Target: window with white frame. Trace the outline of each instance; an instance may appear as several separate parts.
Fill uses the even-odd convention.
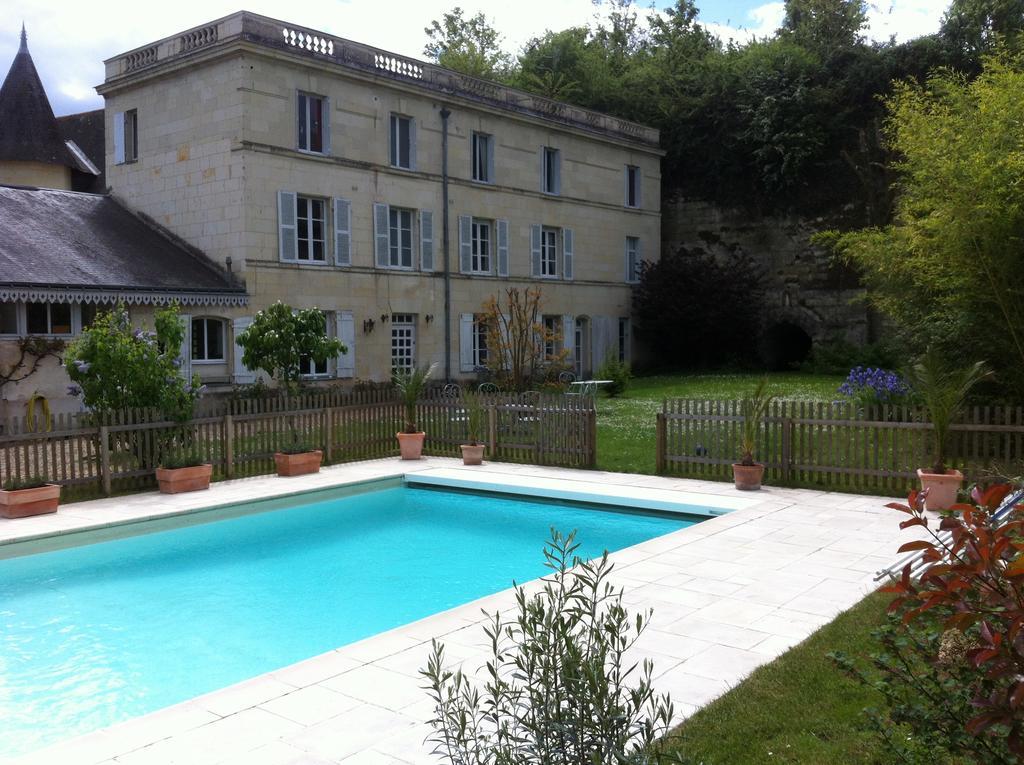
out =
[[[627,165],[625,173],[625,207],[636,208],[640,207],[641,201],[641,175],[640,168],[636,166]]]
[[[411,372],[416,366],[416,314],[397,313],[391,315],[391,340],[392,370],[400,372]]]
[[[558,245],[559,233],[558,229],[544,226],[541,230],[540,273],[540,277],[558,277]]]
[[[225,359],[225,323],[223,319],[202,317],[192,319],[191,333],[192,347],[192,361],[196,363],[223,363]]]
[[[297,214],[297,257],[299,261],[316,262],[326,262],[326,204],[324,200],[310,197],[298,196],[296,204]]]
[[[390,242],[389,259],[389,266],[399,268],[413,268],[413,210],[391,207],[389,211]]]
[[[472,332],[472,363],[475,368],[486,367],[488,359],[488,324],[485,316],[481,315],[475,315],[474,318]]]
[[[319,153],[325,153],[325,121],[328,117],[326,107],[326,99],[320,96],[299,92],[298,97],[297,130],[298,134],[298,150]]]
[[[630,318],[621,316],[618,320],[618,359],[620,363],[625,363],[629,361],[630,353]]]
[[[544,338],[544,354],[545,360],[551,360],[556,356],[559,351],[558,344],[558,339],[561,333],[562,316],[543,316]]]
[[[30,335],[71,335],[73,331],[72,324],[72,304],[68,303],[34,302],[27,302],[25,306],[26,316],[26,332]]]
[[[5,335],[15,335],[19,334],[18,319],[18,304],[13,302],[0,303],[0,334]]]
[[[626,283],[636,283],[639,281],[640,269],[640,242],[639,237],[626,237],[625,252],[625,262]]]
[[[549,147],[544,147],[542,153],[542,192],[550,194],[560,194],[560,150]]]
[[[472,135],[472,180],[487,183],[493,183],[492,173],[493,165],[493,135],[475,132]]]
[[[473,218],[472,223],[471,244],[472,248],[471,261],[471,272],[476,273],[490,273],[492,266],[493,226],[492,221]]]
[[[392,166],[405,169],[412,169],[412,137],[413,133],[412,126],[412,118],[396,114],[390,114],[390,140],[389,161]]]
[[[299,372],[301,376],[310,377],[326,376],[328,373],[328,360],[317,361],[309,356],[301,356],[299,364]],[[330,320],[331,317],[324,313],[324,326],[329,331],[334,322]],[[194,333],[193,335],[193,346],[194,344]]]

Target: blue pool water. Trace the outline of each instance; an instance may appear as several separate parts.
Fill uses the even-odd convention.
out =
[[[0,757],[14,755],[124,720],[278,668],[497,591],[546,573],[541,550],[552,526],[563,531],[577,529],[583,557],[595,557],[690,525],[698,519],[615,512],[493,496],[403,487],[382,490],[140,536],[0,561]]]

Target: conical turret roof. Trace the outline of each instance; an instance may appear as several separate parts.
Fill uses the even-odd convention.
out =
[[[19,50],[0,89],[0,161],[28,161],[73,166],[72,161],[28,48],[26,32],[23,25]]]

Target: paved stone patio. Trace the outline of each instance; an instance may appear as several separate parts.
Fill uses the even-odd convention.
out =
[[[810,634],[872,589],[873,574],[892,563],[900,538],[897,514],[883,507],[890,499],[768,487],[757,494],[741,493],[724,483],[495,463],[468,469],[455,460],[430,458],[411,464],[389,458],[326,468],[319,475],[290,479],[263,477],[217,483],[207,492],[177,495],[144,494],[72,504],[53,516],[0,522],[0,557],[6,543],[190,512],[206,507],[425,471],[448,476],[463,474],[481,482],[515,479],[515,484],[580,488],[664,499],[667,492],[685,492],[685,502],[739,508],[701,523],[614,553],[615,583],[626,588],[626,602],[631,609],[654,609],[653,621],[636,648],[637,657],[654,660],[656,691],[671,693],[680,720]],[[472,671],[481,666],[488,652],[480,609],[514,611],[513,591],[507,590],[288,667],[20,758],[20,763],[241,765],[389,765],[437,762],[424,743],[432,710],[420,675],[434,637],[446,643],[448,660]]]

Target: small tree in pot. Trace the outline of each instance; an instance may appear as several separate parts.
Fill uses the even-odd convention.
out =
[[[393,382],[403,403],[405,424],[402,431],[396,434],[398,439],[403,460],[415,460],[421,458],[425,433],[417,427],[416,406],[425,389],[428,380],[436,369],[437,364],[433,363],[428,367],[416,367],[406,371],[396,370],[393,375]]]
[[[943,354],[934,347],[930,347],[906,372],[905,376],[913,389],[922,399],[933,429],[933,464],[930,470],[923,468],[917,470],[922,489],[926,491],[925,508],[934,511],[946,510],[956,503],[958,492],[963,480],[963,474],[958,470],[948,468],[947,463],[949,457],[951,425],[961,414],[970,391],[992,373],[984,362],[976,362],[964,367],[953,367],[948,364]]]
[[[348,350],[338,339],[329,337],[326,330],[326,319],[322,311],[316,308],[296,310],[279,301],[257,313],[251,325],[235,339],[243,350],[243,364],[250,369],[263,369],[277,382],[286,399],[286,408],[290,408],[288,400],[297,392],[303,360],[308,359],[322,365],[330,358]],[[279,476],[290,476],[318,472],[323,453],[300,438],[293,414],[286,418],[291,439],[274,456]]]
[[[754,390],[742,399],[741,406],[742,425],[740,440],[741,462],[733,464],[734,481],[736,489],[745,490],[757,490],[761,488],[765,466],[755,462],[754,457],[761,426],[773,397],[767,392],[768,380],[763,378]]]
[[[472,392],[468,392],[462,395],[462,403],[466,418],[468,443],[461,445],[464,465],[481,465],[483,460],[484,446],[480,439],[483,427],[484,411],[483,401],[479,394]]]

